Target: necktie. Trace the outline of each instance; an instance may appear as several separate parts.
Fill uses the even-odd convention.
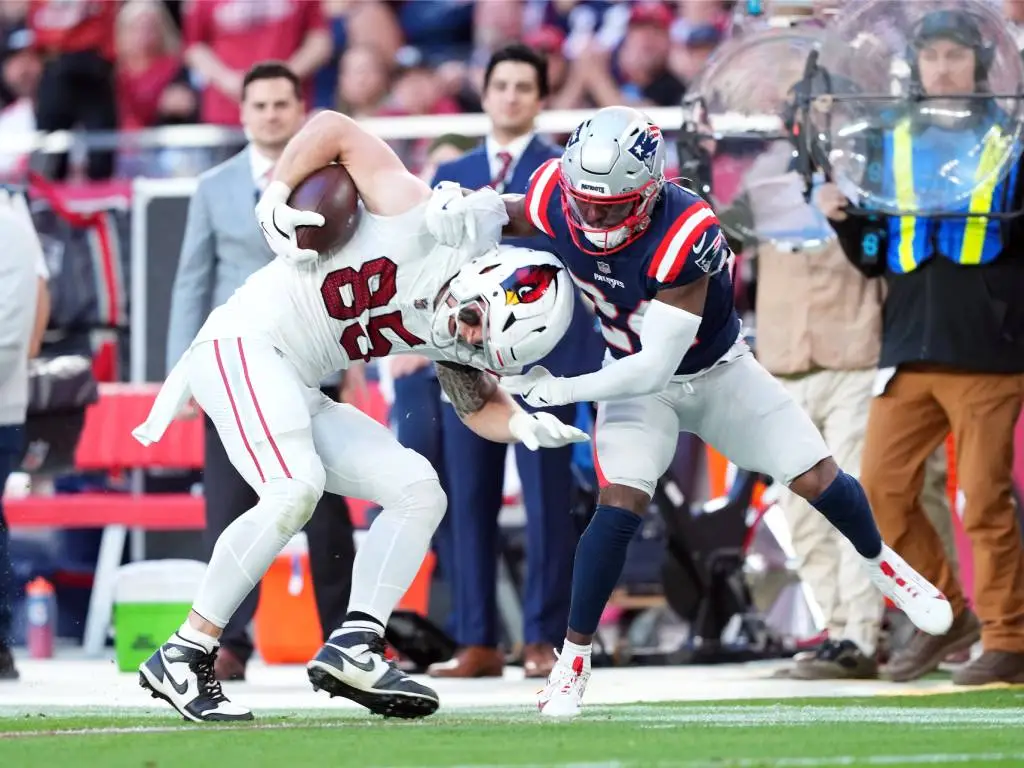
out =
[[[512,155],[508,152],[503,150],[498,152],[496,156],[499,162],[499,168],[497,174],[490,185],[499,193],[503,192],[505,183],[512,161]]]
[[[273,165],[272,167],[263,173],[257,181],[255,195],[256,200],[258,203],[263,193],[271,182],[274,169]]]

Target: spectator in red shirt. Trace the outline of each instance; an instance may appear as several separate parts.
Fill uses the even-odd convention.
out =
[[[308,85],[310,76],[330,58],[333,46],[331,34],[324,19],[319,2],[304,2],[300,0],[191,0],[184,9],[185,61],[206,82],[201,101],[200,114],[204,122],[232,126],[239,123],[239,102],[244,71],[260,60],[281,60]]]
[[[114,23],[119,4],[108,0],[80,0],[74,3],[63,0],[31,0],[27,21],[34,35],[36,47],[43,55],[45,64],[36,107],[37,127],[43,131],[69,130],[78,126],[90,130],[115,130],[117,123],[113,68],[114,50]],[[107,179],[113,174],[114,154],[109,151],[91,151],[88,157],[87,172],[89,179]],[[62,179],[67,175],[67,155],[53,155],[47,171],[53,178]]]
[[[163,3],[152,0],[128,0],[118,14],[116,31],[117,73],[116,77],[120,127],[127,131],[171,123],[194,122],[197,116],[197,99],[189,85],[180,55],[180,41],[169,13]]]

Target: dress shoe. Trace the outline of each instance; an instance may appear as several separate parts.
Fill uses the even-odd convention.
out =
[[[428,676],[442,678],[465,678],[498,677],[503,676],[504,656],[499,649],[485,646],[468,646],[459,650],[451,660],[430,665],[428,669]]]
[[[948,655],[969,648],[981,638],[981,625],[976,615],[968,610],[955,618],[951,627],[945,635],[935,636],[918,631],[907,645],[894,654],[883,671],[883,678],[896,682],[904,682],[918,679],[938,668]]]
[[[215,679],[219,681],[245,681],[246,663],[239,656],[229,648],[221,646],[214,662],[214,669]]]
[[[1014,652],[998,650],[984,651],[979,657],[954,672],[952,679],[954,684],[965,686],[976,686],[994,683],[1008,683],[1015,684],[1024,683],[1024,652]]]
[[[546,643],[532,643],[524,645],[522,657],[525,678],[547,678],[553,669],[557,659],[553,646]]]

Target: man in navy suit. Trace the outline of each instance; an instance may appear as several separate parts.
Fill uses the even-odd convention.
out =
[[[461,424],[450,405],[445,405],[442,413],[444,458],[449,471],[449,510],[456,560],[452,587],[457,640],[461,649],[453,660],[430,667],[432,677],[472,677],[501,676],[505,657],[500,649],[496,591],[496,573],[499,542],[498,514],[502,505],[506,446],[484,441]],[[561,639],[567,622],[574,550],[578,536],[570,511],[572,448],[532,452],[516,448],[516,463],[522,486],[527,519],[526,570],[524,590],[523,664],[527,677],[545,678],[555,662],[554,647]],[[526,193],[531,174],[546,160],[561,156],[561,150],[535,134],[535,120],[548,94],[547,63],[539,53],[519,43],[497,50],[486,67],[482,104],[493,125],[483,145],[454,161],[440,165],[432,183],[451,180],[471,190],[490,185],[501,193]],[[565,377],[599,369],[603,346],[588,311],[578,301],[572,326],[559,345],[541,364]],[[576,405],[545,409],[568,424],[576,421]],[[547,251],[544,243],[526,239],[507,242]]]

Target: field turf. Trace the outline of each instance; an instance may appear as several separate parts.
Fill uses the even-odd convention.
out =
[[[562,768],[665,768],[814,768],[830,766],[1024,766],[1024,689],[1003,688],[961,694],[737,702],[697,702],[597,706],[586,709],[583,717],[573,722],[544,722],[530,708],[448,710],[421,721],[387,721],[355,711],[307,710],[300,714],[262,713],[255,723],[225,726],[193,726],[160,710],[134,710],[53,708],[43,713],[0,705],[0,768],[204,768],[290,768],[294,766],[357,766],[364,768],[555,766]]]

